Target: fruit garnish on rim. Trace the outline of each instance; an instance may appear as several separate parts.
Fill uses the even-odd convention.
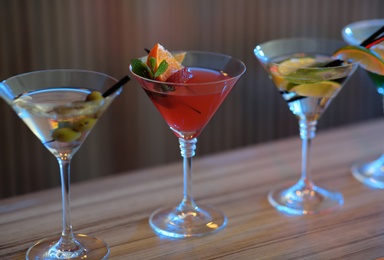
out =
[[[188,68],[184,67],[181,63],[185,56],[184,52],[172,54],[161,45],[158,42],[149,52],[146,61],[139,59],[133,59],[131,62],[132,67],[132,71],[136,74],[142,77],[155,80],[164,82],[183,83],[187,82],[188,80],[192,78],[192,74]],[[167,86],[163,88],[162,87],[162,91],[172,91],[171,87]]]
[[[333,56],[338,59],[349,60],[356,61],[354,62],[359,62],[360,66],[369,71],[373,72],[377,74],[384,75],[384,61],[374,50],[365,48],[366,47],[358,46],[347,45],[342,47],[335,52]]]
[[[365,40],[358,46],[350,45],[345,46],[339,49],[335,52],[333,56],[338,59],[351,60],[355,62],[359,62],[360,66],[368,71],[372,72],[379,75],[384,75],[384,60],[382,55],[384,46],[380,44],[384,39],[384,26],[382,26]]]
[[[193,78],[193,74],[188,67],[185,67],[181,64],[186,56],[186,52],[180,52],[172,54],[161,45],[158,43],[150,50],[145,49],[148,53],[147,57],[132,60],[131,63],[132,72],[141,77],[157,81],[164,82],[163,84],[154,84],[154,89],[158,92],[163,93],[174,92],[176,85],[166,83],[180,83],[182,84]],[[200,115],[201,111],[188,104],[184,103],[184,106],[188,107]],[[191,91],[187,85],[185,88]]]
[[[170,52],[166,50],[163,46],[158,43],[151,49],[151,50],[149,54],[148,53],[147,64],[155,73],[155,75],[161,65],[165,61],[167,65],[168,65],[166,69],[153,78],[156,80],[161,81],[167,81],[168,78],[174,73],[183,68],[183,67],[180,62],[176,60]]]

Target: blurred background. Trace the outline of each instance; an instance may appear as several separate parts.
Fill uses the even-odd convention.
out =
[[[297,120],[291,113],[253,55],[255,44],[278,38],[298,36],[321,37],[341,39],[341,29],[349,23],[365,19],[384,18],[384,0],[151,0],[0,0],[0,80],[22,73],[37,70],[59,68],[71,68],[86,69],[104,72],[116,78],[120,78],[129,73],[130,60],[145,55],[144,48],[152,48],[158,41],[169,50],[200,50],[224,53],[242,60],[247,66],[246,72],[201,135],[198,142],[197,157],[208,155],[297,135],[299,143]],[[181,161],[177,140],[136,82],[132,79],[124,88],[123,92],[105,113],[72,161],[72,183],[146,167],[151,167],[177,161]],[[60,185],[59,170],[56,160],[6,104],[0,99],[0,198],[17,195]],[[381,100],[366,74],[359,68],[319,121],[318,132],[331,128],[348,125],[382,116]]]

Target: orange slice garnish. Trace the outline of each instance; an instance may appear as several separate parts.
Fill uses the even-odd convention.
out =
[[[151,50],[148,55],[147,61],[147,65],[150,66],[150,62],[149,64],[150,57],[153,57],[156,61],[155,69],[154,67],[153,69],[155,73],[157,69],[161,62],[164,60],[168,63],[168,67],[166,71],[160,75],[155,78],[155,80],[164,81],[165,81],[173,74],[179,70],[183,68],[183,67],[179,61],[173,57],[171,53],[164,48],[163,46],[158,43],[151,49]]]

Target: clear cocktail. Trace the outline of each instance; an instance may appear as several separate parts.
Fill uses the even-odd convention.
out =
[[[330,40],[298,38],[275,40],[258,45],[254,50],[255,55],[265,69],[283,97],[291,111],[299,119],[300,135],[302,141],[302,164],[301,177],[298,182],[281,186],[270,192],[268,196],[269,202],[281,212],[299,215],[326,212],[334,209],[343,204],[343,197],[341,193],[327,190],[316,185],[312,180],[310,169],[310,147],[311,141],[315,136],[317,121],[357,67],[356,63],[343,62],[335,66],[330,66],[333,62],[332,54],[342,43]]]
[[[121,88],[109,95],[104,95],[110,86],[116,83],[115,79],[104,74],[95,72],[78,70],[49,70],[28,73],[9,78],[0,83],[0,95],[14,110],[23,121],[39,139],[42,143],[57,159],[60,167],[62,190],[62,232],[60,236],[45,239],[38,242],[28,250],[26,259],[106,259],[109,254],[109,248],[106,243],[95,237],[82,234],[74,235],[71,223],[69,200],[70,174],[70,163],[73,156],[80,147],[91,130],[107,107],[121,91]]]

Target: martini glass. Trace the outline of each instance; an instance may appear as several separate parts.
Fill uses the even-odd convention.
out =
[[[384,189],[384,153],[376,159],[372,161],[366,160],[353,164],[351,169],[354,177],[366,185],[372,188]],[[353,45],[359,45],[366,39],[384,25],[384,19],[377,19],[373,20],[367,20],[355,22],[344,27],[342,31],[342,36],[347,43]],[[381,75],[368,71],[367,72],[374,83],[378,93],[384,98],[384,71]],[[372,47],[371,48],[384,59],[384,44],[383,42]]]
[[[297,118],[299,122],[300,134],[302,141],[302,158],[301,177],[297,183],[284,184],[269,192],[268,197],[270,203],[278,210],[285,213],[297,215],[312,214],[328,212],[337,208],[343,204],[343,197],[341,193],[322,188],[314,184],[311,174],[310,161],[311,140],[315,137],[317,121],[357,67],[356,63],[344,63],[338,66],[329,67],[333,60],[331,56],[333,52],[342,46],[343,42],[323,39],[299,38],[289,38],[270,41],[256,46],[254,50],[255,55],[274,83],[291,111]]]
[[[165,120],[171,129],[178,138],[183,159],[184,187],[183,198],[179,205],[175,207],[160,209],[154,212],[150,217],[149,222],[154,231],[161,235],[176,238],[199,236],[218,231],[225,227],[227,220],[226,216],[220,211],[208,206],[199,206],[195,203],[192,193],[192,158],[195,154],[197,138],[205,126],[214,114],[246,69],[242,62],[231,57],[220,54],[195,51],[187,51],[182,65],[189,68],[194,76],[185,83],[171,83],[152,80],[138,76],[131,71],[138,82]],[[142,61],[146,62],[146,57],[142,57]]]
[[[115,79],[104,74],[90,71],[74,70],[46,70],[17,75],[0,83],[0,95],[14,110],[17,114],[39,139],[48,150],[57,158],[60,168],[62,192],[62,232],[60,236],[44,239],[38,242],[28,250],[26,259],[106,259],[109,254],[109,247],[105,242],[97,238],[83,234],[74,235],[71,223],[70,210],[70,163],[73,156],[80,147],[101,115],[117,95],[121,92],[121,88],[104,98],[93,98],[89,95],[92,91],[103,92],[116,83]]]

